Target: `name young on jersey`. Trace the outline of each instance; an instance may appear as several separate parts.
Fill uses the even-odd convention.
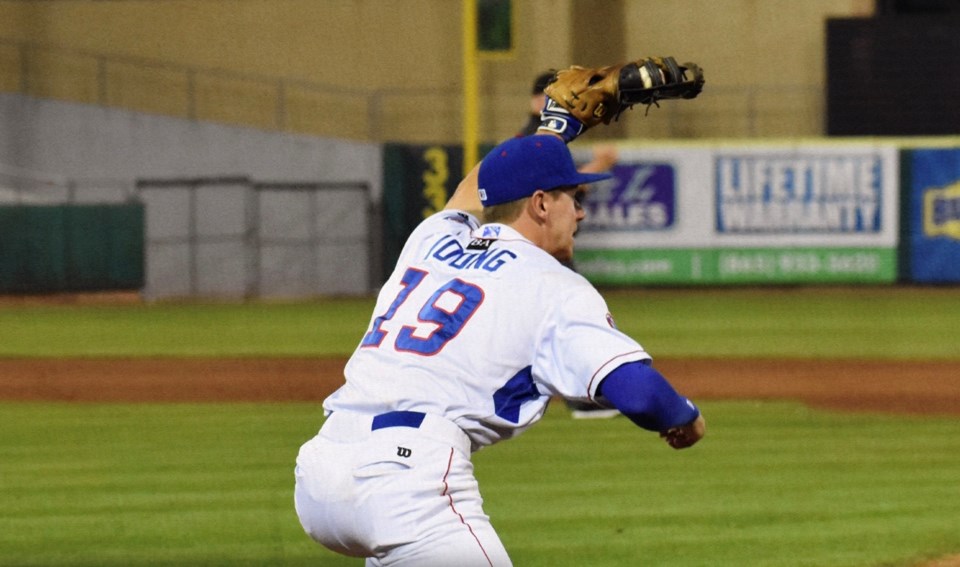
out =
[[[494,272],[500,269],[504,265],[517,258],[516,254],[508,250],[497,249],[492,247],[493,240],[487,239],[472,239],[466,249],[453,236],[444,236],[435,243],[428,254],[429,257],[444,263],[454,268],[463,270],[470,269],[480,269],[490,272]]]

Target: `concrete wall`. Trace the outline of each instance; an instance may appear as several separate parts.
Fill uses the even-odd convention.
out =
[[[190,296],[238,299],[253,297],[292,298],[331,294],[366,294],[379,282],[379,234],[375,209],[369,205],[381,196],[382,151],[379,145],[211,124],[81,104],[0,93],[0,200],[16,203],[83,202],[113,202],[135,195],[146,204],[146,285],[142,293],[149,299]],[[371,191],[357,190],[358,184],[368,186]]]
[[[242,176],[264,182],[307,182],[350,181],[370,184],[373,199],[379,199],[381,183],[381,148],[377,144],[320,138],[199,122],[114,109],[0,93],[0,163],[77,179],[134,180],[148,178]]]

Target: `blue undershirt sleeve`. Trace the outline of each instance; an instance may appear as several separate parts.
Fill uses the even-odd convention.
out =
[[[599,386],[597,394],[601,396],[637,425],[650,431],[664,431],[673,427],[688,424],[697,418],[700,413],[695,405],[677,392],[661,374],[651,366],[639,361],[623,364],[607,375]]]

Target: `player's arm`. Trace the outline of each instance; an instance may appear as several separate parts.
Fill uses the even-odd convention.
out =
[[[599,386],[597,392],[632,421],[644,429],[659,432],[661,437],[672,447],[679,449],[691,446],[701,439],[705,433],[705,422],[698,408],[691,402],[679,394],[660,373],[651,366],[638,361],[623,364],[606,376]]]
[[[650,105],[666,99],[694,99],[701,91],[704,81],[701,69],[693,63],[678,65],[672,57],[647,57],[626,64],[593,69],[577,66],[557,72],[554,79],[545,87],[546,101],[541,114],[541,122],[536,135],[557,135],[568,144],[591,127],[602,123],[607,125],[621,113],[636,104]],[[462,210],[480,217],[482,207],[479,199],[477,177],[478,167],[474,167],[460,183],[444,209]]]
[[[616,146],[609,144],[602,144],[594,147],[591,160],[577,169],[583,173],[602,173],[611,169],[617,162],[619,155]]]
[[[446,209],[454,209],[464,211],[474,216],[478,219],[482,219],[482,206],[478,192],[478,178],[479,164],[476,164],[460,183],[444,207]]]

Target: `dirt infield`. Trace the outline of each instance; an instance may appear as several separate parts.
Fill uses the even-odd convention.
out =
[[[88,402],[296,401],[320,401],[342,382],[343,358],[171,359],[23,359],[0,359],[0,400],[46,400]],[[834,360],[796,360],[716,359],[677,360],[661,359],[656,366],[683,392],[694,399],[795,399],[817,407],[845,410],[915,414],[960,415],[960,362],[881,362]]]

